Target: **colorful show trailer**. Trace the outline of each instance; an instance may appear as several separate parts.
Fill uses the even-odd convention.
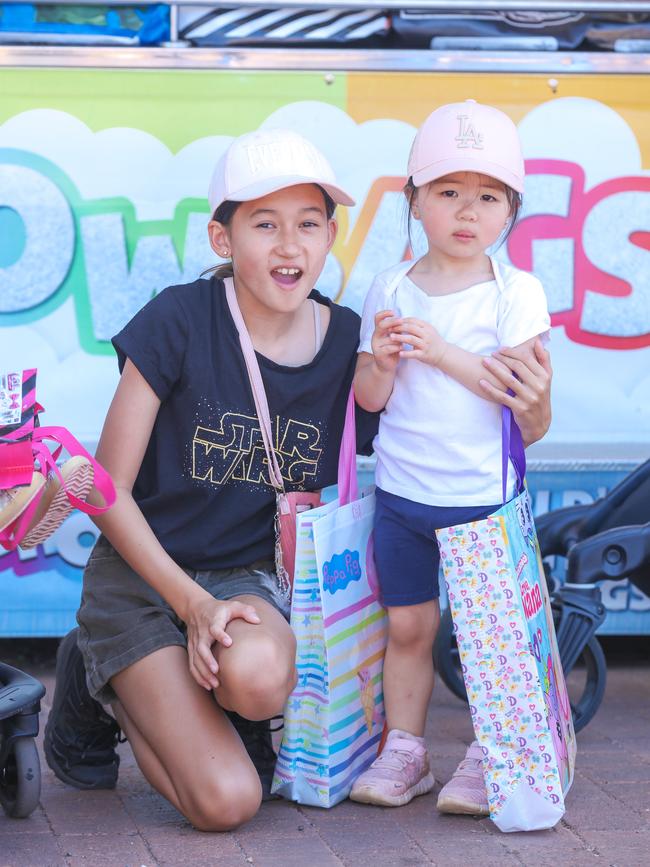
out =
[[[110,339],[143,304],[168,284],[192,280],[215,260],[207,242],[207,180],[216,159],[235,135],[259,126],[292,127],[319,143],[358,204],[339,213],[340,233],[318,286],[328,296],[359,310],[374,273],[409,255],[402,190],[407,154],[416,128],[436,105],[472,98],[501,107],[518,125],[527,159],[525,207],[519,224],[498,256],[540,276],[552,311],[553,423],[547,438],[529,451],[529,482],[537,512],[599,497],[650,453],[650,52],[513,50],[509,48],[268,47],[187,47],[178,41],[178,14],[187,4],[172,7],[170,42],[156,46],[2,44],[0,48],[0,369],[38,367],[38,397],[46,409],[45,424],[64,424],[93,449],[119,374]],[[60,635],[73,625],[83,566],[97,532],[87,517],[74,513],[44,547],[0,555],[0,635]],[[605,629],[612,633],[650,633],[650,600],[631,586],[604,587],[609,614]],[[650,3],[585,3],[561,3],[565,7],[650,12]],[[310,13],[374,8],[372,4],[302,2]],[[413,9],[482,9],[485,2],[412,2]],[[489,3],[490,9],[554,9],[559,3]],[[281,8],[293,4],[266,2],[264,8],[279,21]],[[375,4],[388,15],[399,3]]]

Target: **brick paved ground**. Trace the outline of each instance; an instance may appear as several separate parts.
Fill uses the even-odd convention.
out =
[[[610,642],[610,673],[605,701],[597,717],[578,737],[579,755],[575,784],[569,796],[566,817],[553,831],[503,835],[487,819],[441,816],[435,810],[436,791],[400,809],[378,809],[346,802],[329,811],[305,808],[284,802],[265,803],[257,817],[240,831],[223,835],[197,833],[142,779],[127,745],[123,746],[119,787],[113,792],[79,792],[60,783],[43,763],[42,804],[28,820],[10,820],[0,814],[0,867],[82,867],[152,867],[166,865],[230,867],[304,867],[446,865],[581,867],[585,865],[636,867],[650,864],[650,661],[646,639],[638,651],[627,641],[627,658]],[[467,709],[441,685],[436,685],[427,732],[437,779],[448,779],[472,734]],[[48,687],[43,713],[47,713],[53,680],[50,659],[10,658],[9,650],[18,644],[5,641],[0,642],[0,657],[38,675]]]

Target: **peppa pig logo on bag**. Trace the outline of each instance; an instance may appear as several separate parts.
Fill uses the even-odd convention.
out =
[[[333,594],[340,590],[344,590],[351,582],[360,580],[362,575],[359,552],[346,549],[343,553],[334,555],[331,560],[327,561],[323,566],[323,585],[324,589]]]

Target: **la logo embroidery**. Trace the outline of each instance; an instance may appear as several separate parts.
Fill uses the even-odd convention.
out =
[[[466,148],[483,149],[483,134],[478,131],[468,119],[467,115],[460,115],[457,117],[459,124],[459,133],[455,140],[458,148]]]

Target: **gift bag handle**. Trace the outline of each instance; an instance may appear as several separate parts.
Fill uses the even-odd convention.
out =
[[[355,401],[353,388],[351,386],[347,401],[345,421],[339,456],[338,473],[338,496],[341,505],[345,505],[358,499],[358,484],[356,468],[356,435],[355,412]]]
[[[526,458],[522,435],[520,430],[509,407],[502,406],[502,494],[504,504],[507,499],[508,460],[511,460],[515,471],[517,482],[517,493],[522,493],[524,486],[524,481],[526,470]]]
[[[273,445],[272,428],[267,398],[255,351],[237,300],[233,279],[228,277],[223,280],[225,287],[228,306],[239,336],[240,343],[250,382],[268,464],[271,483],[278,493],[284,492],[284,483]],[[343,435],[339,453],[338,476],[339,498],[342,505],[358,498],[358,491],[356,471],[356,447],[355,404],[353,390],[349,390]]]

